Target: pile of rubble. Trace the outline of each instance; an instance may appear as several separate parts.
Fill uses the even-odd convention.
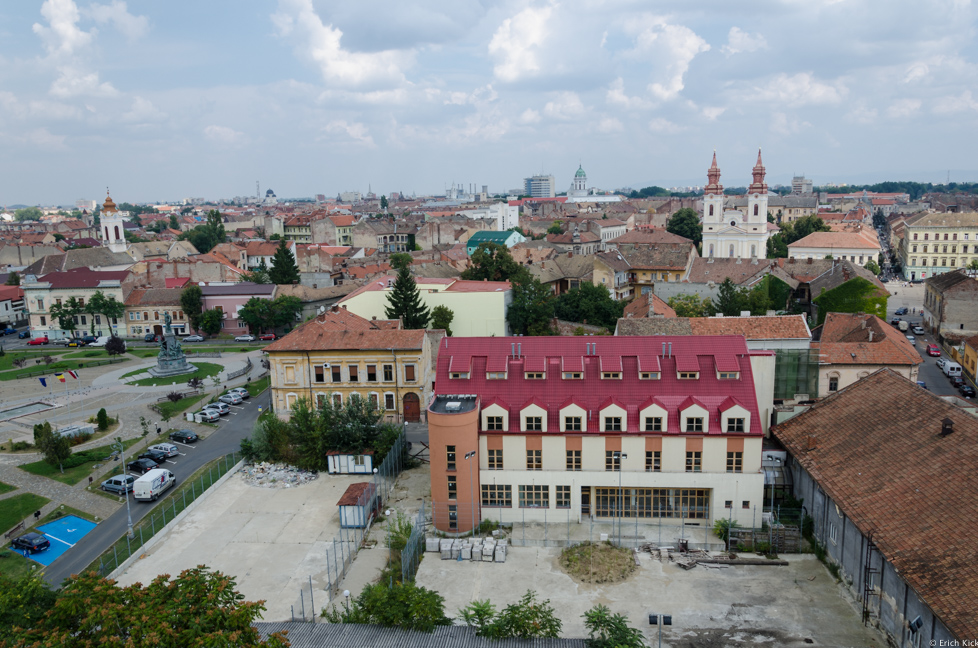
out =
[[[261,462],[242,468],[240,471],[246,484],[253,486],[268,488],[289,488],[302,485],[318,478],[318,472],[301,470],[293,466],[282,464],[277,464],[265,462]]]

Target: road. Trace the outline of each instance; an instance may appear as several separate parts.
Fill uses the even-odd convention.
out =
[[[259,405],[266,410],[270,403],[270,396],[267,390],[260,395],[247,400],[239,407],[232,406],[233,413],[223,417],[220,426],[203,439],[191,445],[177,444],[183,454],[163,466],[173,472],[179,484],[211,460],[239,450],[241,440],[251,434],[257,418]],[[127,532],[127,510],[124,505],[114,514],[97,525],[95,529],[66,552],[44,571],[44,580],[53,586],[58,588],[66,578],[84,569]],[[161,504],[168,501],[167,495],[155,503],[143,503],[130,499],[133,525]]]

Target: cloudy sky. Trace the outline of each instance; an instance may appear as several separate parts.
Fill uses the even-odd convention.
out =
[[[139,202],[254,194],[256,180],[285,198],[350,191],[437,193],[453,182],[487,184],[492,192],[517,187],[525,175],[551,172],[564,190],[581,162],[592,185],[602,187],[701,184],[715,148],[726,186],[746,185],[759,146],[773,184],[804,173],[817,183],[901,179],[978,181],[975,158],[978,109],[978,49],[975,36],[978,5],[970,0],[500,0],[205,0],[145,0],[3,2],[0,13],[0,204],[69,204],[78,198],[100,198],[108,185],[117,201]]]

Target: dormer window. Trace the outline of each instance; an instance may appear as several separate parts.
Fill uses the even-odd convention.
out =
[[[469,372],[454,372],[450,374],[450,379],[469,379]]]
[[[525,372],[524,375],[525,379],[530,380],[540,380],[545,379],[545,372]]]
[[[718,372],[718,379],[722,380],[727,379],[733,380],[734,379],[739,379],[739,372]]]
[[[645,380],[660,380],[660,372],[640,372],[640,379]]]
[[[562,378],[566,380],[575,379],[582,379],[584,373],[580,372],[562,372]]]
[[[678,379],[685,379],[694,380],[699,378],[699,372],[678,372]]]
[[[501,380],[506,379],[506,372],[487,372],[487,379],[492,380]]]
[[[602,372],[602,379],[621,379],[621,372]]]

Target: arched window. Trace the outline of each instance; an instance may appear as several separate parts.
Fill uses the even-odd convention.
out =
[[[118,240],[121,238],[119,232],[119,228],[117,224],[114,228],[115,239]]]
[[[734,245],[732,244],[730,244],[729,249],[729,257],[732,258],[734,257]]]
[[[753,213],[753,215],[757,216],[759,213],[759,207],[756,203],[754,206]]]
[[[709,207],[709,215],[712,216],[714,215],[714,207],[715,206],[711,205]]]
[[[104,236],[105,240],[108,240],[109,236],[109,230],[107,226],[103,229],[105,230],[105,234]]]

